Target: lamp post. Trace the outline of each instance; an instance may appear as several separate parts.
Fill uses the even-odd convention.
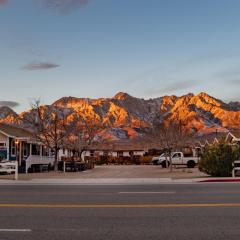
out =
[[[83,154],[83,160],[81,156],[83,152],[84,148],[84,138],[85,134],[84,131],[78,134],[78,146],[79,158],[81,162],[82,160],[85,161],[84,156]]]

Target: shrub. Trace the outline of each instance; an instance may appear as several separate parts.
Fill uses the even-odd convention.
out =
[[[97,162],[95,162],[99,165],[108,164],[108,156],[100,156],[98,157],[97,158]]]
[[[199,170],[212,176],[217,177],[227,177],[231,176],[233,165],[232,167],[233,161],[237,160],[238,153],[237,149],[234,147],[227,144],[223,142],[220,143],[209,147],[203,152],[200,162],[199,160]]]
[[[134,156],[132,157],[131,158],[131,164],[140,165],[141,164],[140,160],[140,156]]]
[[[140,159],[140,164],[147,165],[148,165],[152,163],[152,156],[141,156]]]

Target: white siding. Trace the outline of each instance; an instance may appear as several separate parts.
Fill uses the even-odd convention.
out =
[[[134,155],[141,156],[143,156],[145,153],[145,151],[134,151]]]
[[[124,157],[129,157],[130,155],[128,151],[124,151],[123,154]]]
[[[7,142],[8,138],[8,137],[1,133],[0,134],[0,142]]]
[[[61,157],[66,157],[70,156],[70,152],[66,149],[65,150],[61,149],[60,148],[58,155],[59,160],[61,160]]]

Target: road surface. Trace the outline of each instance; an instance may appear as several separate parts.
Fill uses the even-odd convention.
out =
[[[232,239],[240,239],[240,185],[236,183],[218,184],[201,184],[172,184],[150,185],[131,185],[123,186],[119,185],[59,186],[14,186],[10,185],[0,186],[0,240],[16,239],[49,240],[57,239],[110,240],[133,240],[164,239],[168,240],[177,239],[227,240]]]

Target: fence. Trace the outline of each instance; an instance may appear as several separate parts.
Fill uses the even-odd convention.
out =
[[[17,180],[18,180],[18,162],[16,161],[6,161],[8,162],[4,162],[0,163],[0,172],[5,173],[14,173],[14,179]]]
[[[52,167],[54,164],[54,158],[52,157],[42,156],[33,155],[29,156],[26,160],[26,173],[28,173],[28,169],[33,165],[49,165],[49,163]]]
[[[63,170],[63,172],[66,172],[67,169],[70,169],[70,171],[83,171],[87,169],[91,169],[94,168],[94,160],[90,158],[87,157],[86,156],[84,161],[80,160],[82,159],[78,157],[72,157],[74,158],[68,157],[62,157],[61,160],[60,165],[61,167],[59,168]]]

